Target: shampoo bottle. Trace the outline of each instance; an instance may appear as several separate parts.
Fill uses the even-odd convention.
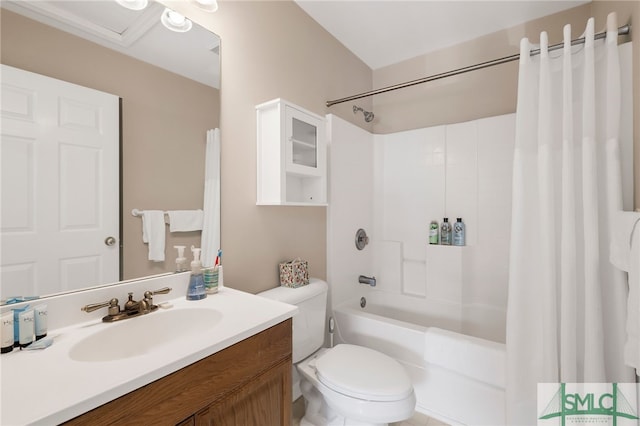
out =
[[[200,258],[200,248],[195,248],[191,247],[194,259],[191,263],[191,274],[186,297],[187,300],[199,300],[207,297],[206,291]]]
[[[463,223],[461,218],[457,218],[456,222],[453,226],[453,245],[458,246],[465,246],[465,224]]]
[[[448,222],[448,218],[444,217],[442,225],[441,223],[440,236],[440,243],[443,245],[451,245],[451,237],[452,229],[450,223]]]

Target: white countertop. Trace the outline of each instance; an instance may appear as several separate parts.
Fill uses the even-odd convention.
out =
[[[87,322],[49,331],[49,336],[54,336],[54,344],[45,350],[22,351],[16,350],[0,357],[1,386],[0,425],[7,426],[34,424],[50,425],[64,422],[206,357],[292,317],[297,310],[295,306],[285,304],[225,287],[219,292],[199,301],[187,301],[184,296],[170,300],[171,309],[207,308],[217,310],[222,316],[220,321],[197,337],[180,339],[179,344],[164,343],[147,354],[124,359],[104,362],[81,362],[72,360],[67,353],[73,345],[89,335],[114,325],[94,319]],[[162,330],[148,330],[153,334],[162,340]],[[137,321],[134,317],[123,321]],[[155,312],[147,315],[159,315]]]

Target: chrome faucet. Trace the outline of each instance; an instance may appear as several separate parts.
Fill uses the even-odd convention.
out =
[[[374,277],[369,277],[362,275],[360,275],[358,279],[358,282],[361,284],[366,284],[372,286],[370,287],[375,287],[376,285],[376,278]]]
[[[160,294],[168,294],[172,289],[167,287],[154,291],[145,291],[143,300],[137,301],[133,300],[133,293],[129,292],[127,301],[121,310],[118,299],[114,298],[106,302],[87,305],[81,308],[82,311],[91,312],[104,307],[108,307],[108,315],[102,318],[102,322],[111,322],[134,317],[152,312],[158,309],[157,305],[153,304],[153,295]]]

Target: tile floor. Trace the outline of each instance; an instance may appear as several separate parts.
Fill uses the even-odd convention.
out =
[[[447,424],[436,419],[427,416],[421,413],[416,412],[413,417],[408,420],[391,424],[391,426],[448,426]]]
[[[405,421],[393,423],[389,426],[448,426],[447,424],[433,418],[431,418],[423,414],[416,412],[413,417]],[[304,414],[304,400],[301,397],[294,402],[292,411],[293,415],[292,426],[299,426],[300,420]]]

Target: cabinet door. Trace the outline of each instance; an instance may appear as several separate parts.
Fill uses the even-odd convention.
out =
[[[301,174],[319,176],[323,173],[324,167],[324,156],[322,155],[323,135],[323,129],[321,121],[303,112],[291,107],[285,106],[286,128],[286,150],[285,154],[286,164],[286,171]]]
[[[289,426],[291,421],[291,375],[290,364],[282,363],[259,376],[219,402],[197,413],[195,417],[195,426]]]

